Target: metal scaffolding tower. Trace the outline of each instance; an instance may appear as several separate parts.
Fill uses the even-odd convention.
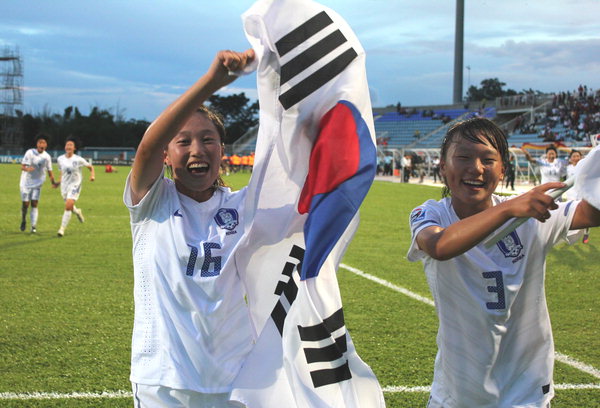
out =
[[[5,46],[0,55],[0,146],[3,148],[21,148],[23,145],[23,133],[21,117],[23,101],[23,63],[18,48],[14,47]]]

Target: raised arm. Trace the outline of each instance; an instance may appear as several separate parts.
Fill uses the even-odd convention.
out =
[[[527,160],[531,163],[536,163],[536,161],[527,150],[523,145],[521,148],[521,150],[524,154]]]
[[[419,248],[436,260],[447,260],[462,254],[478,244],[508,220],[514,217],[533,217],[544,223],[550,216],[549,211],[558,208],[557,204],[545,192],[552,189],[564,187],[564,183],[554,182],[541,185],[518,197],[504,202],[461,220],[445,228],[434,226],[426,228],[419,232],[416,239]]]
[[[228,72],[241,70],[254,59],[254,51],[250,49],[244,52],[220,51],[216,56],[207,72],[183,94],[167,107],[149,127],[145,133],[138,147],[133,165],[130,184],[133,204],[137,204],[145,195],[162,171],[165,151],[166,147],[170,141],[178,132],[198,107],[215,92],[224,86],[234,81],[236,77]]]

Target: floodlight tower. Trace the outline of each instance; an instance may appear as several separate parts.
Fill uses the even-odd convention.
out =
[[[23,133],[20,119],[17,112],[23,103],[23,64],[17,47],[12,47],[6,46],[0,55],[0,145],[4,148],[21,148],[23,145]]]
[[[456,16],[455,39],[454,64],[454,78],[453,99],[453,103],[456,104],[462,103],[463,97],[463,73],[464,31],[464,0],[456,0]]]

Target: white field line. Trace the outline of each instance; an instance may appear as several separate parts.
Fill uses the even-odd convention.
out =
[[[341,263],[340,267],[345,269],[357,275],[380,284],[391,289],[421,302],[427,304],[431,306],[435,306],[434,302],[430,299],[413,292],[407,289],[393,284],[385,280],[369,274],[345,264]]]
[[[367,273],[351,266],[341,263],[340,267],[347,270],[352,273],[380,284],[416,300],[431,306],[435,306],[434,302],[430,298],[424,297],[405,288],[395,285],[390,282]],[[561,362],[600,379],[600,371],[594,367],[581,362],[571,357],[555,351],[555,356],[556,360]]]
[[[382,388],[384,393],[430,393],[432,387],[428,386],[416,386],[412,387],[398,386],[391,386]],[[555,384],[554,387],[555,390],[600,390],[600,384]]]
[[[54,392],[12,393],[0,393],[0,400],[45,400],[68,399],[93,399],[97,398],[102,399],[125,398],[132,398],[133,396],[132,392],[119,390],[119,391],[95,393],[89,392],[81,392],[67,393],[63,394]]]
[[[44,393],[40,392],[30,393],[0,393],[0,400],[48,400],[71,399],[103,399],[126,398],[133,398],[132,391],[115,391],[113,392],[92,393],[88,392],[78,392],[65,394],[55,393]],[[412,387],[400,386],[391,386],[382,388],[384,393],[430,393],[432,387],[428,386],[416,386]],[[600,390],[600,384],[555,384],[554,387],[557,390]]]

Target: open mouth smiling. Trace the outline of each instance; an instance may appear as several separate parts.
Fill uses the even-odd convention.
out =
[[[476,180],[463,180],[462,182],[469,187],[477,188],[481,188],[485,186],[485,182]]]
[[[209,166],[207,163],[192,163],[187,166],[188,171],[193,174],[204,174],[208,172]]]

